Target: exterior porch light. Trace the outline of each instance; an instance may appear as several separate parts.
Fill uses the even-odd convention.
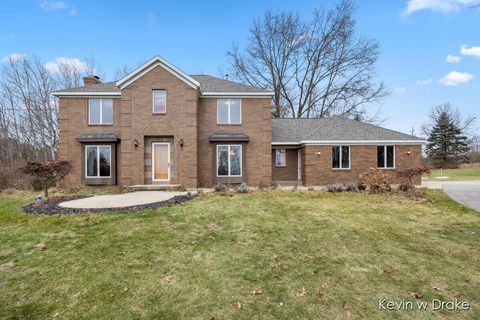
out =
[[[318,158],[319,156],[320,158],[321,153],[319,150],[316,154]]]
[[[180,139],[179,142],[180,148],[183,149],[184,142],[183,139]]]
[[[408,149],[406,153],[408,155],[412,154],[411,153],[410,149]]]
[[[134,139],[133,143],[135,150],[137,148],[139,144],[137,139]]]

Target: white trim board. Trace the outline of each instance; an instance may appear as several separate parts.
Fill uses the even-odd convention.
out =
[[[199,82],[198,82],[164,59],[158,55],[152,58],[139,67],[122,78],[116,82],[116,86],[122,89],[126,87],[152,70],[158,66],[163,68],[181,80],[194,89],[198,89],[200,86]]]
[[[272,145],[347,145],[345,144],[352,145],[389,145],[387,144],[394,145],[421,145],[427,142],[423,140],[357,140],[359,141],[351,140],[334,140],[328,141],[330,140],[320,141],[313,141],[303,140],[305,141],[293,142],[272,142]]]
[[[121,96],[121,92],[54,92],[51,94],[57,97],[68,96],[75,96],[84,97],[82,96],[91,97],[96,97],[94,96],[103,97],[119,97]]]

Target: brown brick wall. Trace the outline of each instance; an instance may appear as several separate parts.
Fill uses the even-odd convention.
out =
[[[332,159],[331,152],[332,146],[328,145],[316,146],[305,145],[303,168],[304,170],[304,185],[322,185],[336,183],[345,183],[357,181],[360,174],[372,167],[377,168],[377,145],[354,145],[350,146],[350,169],[346,170],[342,169],[332,169]],[[416,145],[412,146],[402,145],[396,145],[395,158],[396,165],[395,169],[383,169],[390,177],[391,183],[398,183],[399,181],[395,174],[398,169],[403,169],[415,165],[421,165],[421,146]],[[408,150],[410,150],[410,155],[406,155]],[[317,152],[322,153],[317,157]]]
[[[275,164],[275,149],[272,149],[272,181],[298,181],[298,154],[297,156],[298,149],[286,149],[286,167],[277,167]]]
[[[271,186],[272,181],[271,162],[271,126],[270,99],[261,98],[246,98],[242,99],[242,125],[217,125],[217,99],[213,98],[200,98],[198,118],[198,166],[199,184],[201,187],[215,185],[214,176],[214,161],[211,160],[216,156],[213,151],[212,144],[207,140],[213,133],[243,133],[249,136],[250,141],[245,144],[244,151],[246,155],[244,178],[247,184],[254,186]]]

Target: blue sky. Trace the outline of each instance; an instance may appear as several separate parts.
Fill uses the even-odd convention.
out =
[[[229,67],[225,53],[235,41],[241,46],[246,42],[253,17],[260,17],[266,9],[295,11],[308,20],[312,10],[324,6],[331,7],[336,2],[320,1],[254,0],[230,1],[90,1],[68,0],[57,1],[31,0],[3,0],[0,12],[0,58],[16,53],[37,57],[49,64],[53,71],[58,58],[77,64],[87,57],[93,57],[100,63],[108,81],[112,79],[116,69],[124,65],[135,67],[158,53],[188,74],[206,73],[218,76],[219,67]],[[384,81],[393,94],[382,102],[383,116],[387,118],[383,126],[409,133],[414,126],[417,135],[431,107],[449,101],[463,113],[480,117],[480,9],[472,9],[461,4],[470,0],[427,0],[363,1],[355,0],[356,9],[355,15],[358,25],[358,34],[376,39],[380,44],[381,52],[377,67],[378,79]],[[480,118],[475,132],[480,133]]]

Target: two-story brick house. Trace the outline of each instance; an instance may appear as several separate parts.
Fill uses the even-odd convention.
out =
[[[253,186],[269,186],[273,183],[310,185],[354,181],[360,171],[376,165],[388,170],[420,163],[422,141],[416,137],[355,121],[337,118],[321,119],[271,119],[271,92],[261,89],[205,75],[188,75],[160,57],[156,56],[118,81],[103,83],[96,77],[84,77],[84,86],[62,90],[53,93],[59,98],[60,158],[72,161],[73,169],[66,182],[70,185],[94,185],[117,184],[122,186],[159,184],[180,185],[187,187],[209,187],[217,183],[246,183]]]

